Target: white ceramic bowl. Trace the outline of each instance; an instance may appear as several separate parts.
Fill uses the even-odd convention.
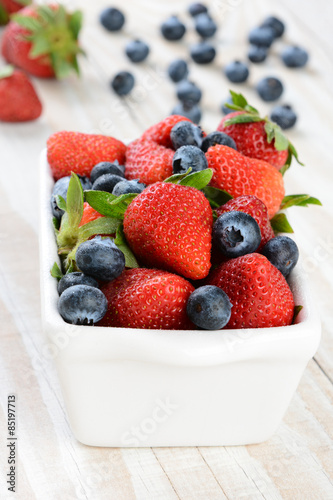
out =
[[[53,183],[44,151],[41,156],[40,183],[40,246],[42,313],[43,327],[48,339],[47,353],[55,359],[71,428],[77,439],[87,445],[116,447],[131,446],[186,446],[237,445],[262,442],[272,435],[281,421],[306,366],[318,347],[320,336],[320,324],[306,284],[297,267],[292,273],[290,283],[296,303],[304,306],[295,325],[277,328],[211,331],[168,331],[79,326],[70,325],[64,322],[57,311],[57,299],[56,280],[50,276],[50,269],[58,257],[51,219],[50,198]]]

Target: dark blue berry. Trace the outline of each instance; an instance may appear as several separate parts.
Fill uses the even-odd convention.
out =
[[[226,115],[234,112],[236,110],[231,109],[226,106],[226,104],[233,104],[233,100],[230,95],[229,97],[226,98],[221,105],[221,111]]]
[[[177,96],[180,101],[190,106],[199,103],[201,99],[202,93],[199,87],[194,83],[187,80],[182,80],[177,86]]]
[[[124,166],[119,164],[118,160],[113,161],[115,162],[109,162],[107,161],[101,162],[95,165],[92,170],[90,175],[90,179],[92,184],[96,181],[96,179],[104,174],[113,174],[121,177],[125,177],[124,172]]]
[[[275,38],[273,29],[269,27],[259,27],[251,30],[249,34],[249,42],[254,45],[261,46],[268,48],[271,46]]]
[[[202,13],[195,17],[195,28],[197,32],[201,37],[205,38],[209,38],[213,36],[216,32],[217,30],[217,26],[215,22],[208,14],[204,13]]]
[[[100,21],[104,28],[105,28],[109,31],[117,31],[121,29],[124,24],[125,20],[125,16],[124,15],[119,9],[110,7],[103,10],[100,16]]]
[[[55,184],[52,191],[51,200],[51,207],[53,216],[60,220],[64,212],[63,210],[58,207],[56,199],[57,195],[61,196],[66,202],[67,196],[67,192],[71,176],[66,176],[59,179]],[[87,177],[78,175],[81,184],[83,189],[87,190],[91,189],[91,182]]]
[[[171,114],[175,114],[183,116],[189,119],[194,123],[198,124],[200,122],[202,114],[201,111],[200,107],[197,105],[193,105],[179,102],[173,109],[171,113]]]
[[[203,133],[201,128],[188,121],[180,121],[173,127],[170,133],[170,137],[174,148],[176,150],[182,146],[187,145],[191,145],[201,147],[202,142],[203,138]]]
[[[297,116],[293,109],[288,105],[282,105],[280,106],[276,106],[272,111],[270,116],[271,120],[279,125],[283,130],[291,128],[294,126],[297,120]]]
[[[287,67],[294,68],[304,67],[309,59],[309,55],[307,51],[301,47],[295,46],[289,46],[284,49],[281,55],[282,60]]]
[[[103,319],[108,307],[108,303],[106,298],[102,291],[95,287],[79,284],[67,288],[60,296],[58,304],[58,310],[63,319],[68,323],[78,325],[92,325]]]
[[[201,147],[202,151],[207,152],[208,148],[217,144],[222,145],[224,145],[234,149],[237,150],[237,147],[235,141],[229,136],[226,133],[218,131],[214,131],[209,134],[203,139]]]
[[[218,249],[226,256],[230,258],[234,258],[253,252],[259,247],[261,240],[261,232],[258,224],[255,219],[248,214],[236,211],[232,211],[221,214],[215,222],[213,226],[213,240]]]
[[[232,306],[226,293],[221,288],[211,285],[206,285],[200,287],[193,291],[188,300],[186,308],[187,314],[191,321],[197,326],[202,329],[211,330],[217,330],[226,326],[230,319]]]
[[[111,85],[116,94],[121,95],[121,96],[129,94],[132,90],[134,86],[135,82],[134,76],[129,72],[125,71],[121,71],[115,75],[112,81],[111,80]]]
[[[125,51],[128,58],[134,63],[142,62],[146,59],[148,55],[150,50],[148,45],[144,42],[140,40],[131,40],[126,46]]]
[[[171,16],[171,17],[166,20],[166,21],[162,23],[161,28],[161,32],[165,39],[172,41],[180,40],[184,35],[186,31],[186,28],[184,24],[179,20],[177,16]]]
[[[85,285],[95,287],[99,286],[97,281],[93,277],[88,276],[81,272],[74,272],[66,274],[62,277],[58,283],[57,289],[60,296],[67,288],[72,286],[79,285]]]
[[[274,34],[274,38],[278,38],[282,36],[285,30],[285,26],[283,22],[279,19],[273,16],[268,16],[261,25],[261,27],[267,27],[272,29]]]
[[[209,43],[204,41],[195,44],[190,47],[190,53],[192,60],[198,64],[207,64],[211,63],[214,59],[216,55],[216,51],[215,48]]]
[[[249,75],[249,71],[247,65],[244,63],[239,61],[235,61],[230,63],[225,67],[224,71],[227,78],[233,83],[242,83],[246,81]]]
[[[119,175],[111,174],[103,174],[96,179],[92,186],[92,190],[105,191],[111,193],[118,182],[122,181],[124,177]]]
[[[173,61],[169,66],[168,70],[168,74],[171,80],[176,83],[186,78],[188,74],[188,66],[185,60],[180,59]]]
[[[298,248],[295,242],[290,238],[286,236],[278,236],[273,238],[266,243],[262,250],[262,254],[286,277],[289,275],[292,270],[296,265],[299,257],[299,253]]]
[[[189,14],[193,17],[195,17],[200,14],[204,13],[208,13],[208,9],[207,8],[204,4],[198,3],[194,3],[189,5],[188,10]]]
[[[145,189],[146,185],[142,183],[140,183],[138,179],[132,180],[127,180],[125,179],[116,184],[112,192],[113,195],[118,196],[125,194],[141,193],[144,189]]]
[[[110,238],[102,239],[100,235],[96,237],[80,244],[76,252],[75,260],[79,269],[86,274],[98,280],[109,281],[119,276],[125,268],[125,258],[123,253],[113,242]]]
[[[282,94],[284,89],[281,81],[274,77],[268,77],[259,81],[256,87],[257,92],[262,99],[267,102],[274,101],[280,98]]]
[[[174,155],[173,160],[173,173],[175,174],[182,173],[180,174],[186,173],[190,166],[192,170],[191,172],[195,172],[203,170],[208,168],[208,163],[205,155],[201,149],[195,146],[189,145],[185,145],[179,148],[178,148]]]
[[[260,46],[255,45],[251,45],[249,48],[248,53],[248,58],[251,62],[256,63],[260,63],[266,60],[267,56],[268,53],[267,48]]]

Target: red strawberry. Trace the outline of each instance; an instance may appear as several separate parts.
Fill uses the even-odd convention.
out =
[[[207,284],[217,286],[224,290],[233,306],[231,312],[231,317],[226,328],[256,328],[286,326],[292,323],[294,311],[294,302],[292,293],[285,279],[278,269],[270,263],[266,257],[257,253],[252,253],[230,260],[222,264],[211,273],[207,280]]]
[[[102,215],[94,209],[86,202],[84,202],[83,211],[83,213],[79,227],[95,220],[104,216]]]
[[[186,330],[194,328],[186,313],[186,303],[194,288],[188,281],[181,277],[168,272],[154,269],[135,268],[135,269],[126,270],[116,279],[100,286],[108,301],[108,309],[106,315],[97,325],[102,326],[107,326],[129,328],[140,328],[174,330],[172,329]]]
[[[255,196],[251,195],[245,195],[234,198],[215,210],[218,216],[226,212],[235,211],[245,212],[253,217],[259,225],[261,233],[261,243],[257,250],[258,253],[264,245],[271,239],[274,238],[274,232],[269,221],[267,208],[263,202]]]
[[[3,34],[2,47],[2,53],[7,61],[36,76],[45,78],[54,77],[60,78],[65,76],[72,70],[78,71],[77,55],[82,52],[78,44],[78,36],[81,26],[82,17],[79,11],[69,14],[62,5],[35,5],[24,8],[17,14],[13,15]]]
[[[139,179],[139,181],[148,185],[163,180],[172,175],[172,160],[174,155],[174,151],[161,145],[156,144],[156,142],[146,140],[138,139],[129,144],[126,152],[125,175],[127,179]]]
[[[42,105],[34,88],[30,80],[26,74],[20,70],[16,70],[11,66],[6,66],[0,74],[0,121],[11,122],[21,122],[35,120],[41,115],[42,109]]]
[[[54,179],[57,180],[62,177],[69,175],[73,172],[81,175],[85,175],[89,177],[92,169],[96,164],[102,161],[111,161],[118,160],[120,164],[124,164],[126,147],[121,141],[111,137],[101,135],[87,134],[77,132],[61,131],[50,136],[47,142],[47,157]]]
[[[236,197],[246,194],[254,195],[258,198],[266,205],[270,219],[278,211],[285,193],[283,179],[282,175],[269,163],[259,160],[246,157],[231,148],[221,145],[216,145],[208,149],[206,156],[208,162],[208,166],[213,169],[214,174],[211,182],[211,186],[225,190],[234,197]]]
[[[132,201],[125,212],[124,221],[124,232],[127,240],[137,258],[145,265],[175,272],[188,278],[199,279],[206,277],[210,268],[211,233],[212,229],[212,210],[207,199],[202,192],[194,188],[171,183],[161,183],[150,185]]]
[[[177,115],[171,115],[160,122],[152,126],[146,130],[143,134],[141,138],[143,140],[148,140],[153,141],[162,146],[169,148],[173,148],[172,142],[170,138],[170,133],[174,125],[181,121],[190,121],[189,119],[183,116]]]

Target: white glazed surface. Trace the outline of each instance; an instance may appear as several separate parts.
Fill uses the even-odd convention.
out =
[[[50,276],[50,268],[58,257],[51,219],[50,195],[53,184],[44,150],[41,155],[40,178],[40,243],[42,320],[57,367],[70,424],[76,438],[85,444],[99,446],[191,446],[248,444],[264,441],[272,435],[282,419],[307,363],[315,353],[320,340],[320,324],[306,283],[296,267],[289,281],[296,303],[304,305],[296,324],[288,327],[256,329],[209,331],[169,331],[77,326],[66,324],[57,311],[56,281]]]

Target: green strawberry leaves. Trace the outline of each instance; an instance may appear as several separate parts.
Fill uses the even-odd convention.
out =
[[[165,182],[172,183],[195,188],[201,190],[207,186],[211,180],[213,175],[213,170],[208,168],[197,172],[192,172],[191,166],[186,173],[175,174],[168,178],[163,181]]]
[[[116,232],[116,237],[114,240],[114,242],[118,248],[122,251],[125,257],[125,267],[130,268],[136,268],[140,267],[133,253],[128,245],[124,235],[123,229],[122,225],[119,225]]]
[[[15,67],[11,65],[7,65],[3,67],[2,67],[0,71],[0,79],[11,77],[14,72]]]
[[[57,278],[55,279],[60,280],[63,276],[63,274],[58,265],[57,262],[55,262],[52,267],[50,272],[52,277]]]
[[[233,199],[233,196],[231,195],[226,191],[211,186],[207,186],[202,189],[202,190],[209,202],[211,207],[214,209],[214,208],[218,208],[226,203],[231,199]]]
[[[284,197],[280,206],[280,210],[284,210],[292,206],[297,206],[306,207],[311,204],[321,206],[322,204],[318,199],[309,195],[305,194],[298,194],[296,195],[289,195]],[[270,221],[272,227],[275,233],[292,233],[294,232],[286,216],[283,212],[278,212]]]
[[[124,215],[128,206],[131,202],[138,194],[125,194],[118,197],[109,193],[102,191],[87,190],[85,193],[85,198],[91,207],[98,211],[102,215],[110,217],[123,218]]]
[[[282,233],[292,233],[294,232],[285,214],[283,213],[277,213],[270,221],[270,223],[275,234]]]

